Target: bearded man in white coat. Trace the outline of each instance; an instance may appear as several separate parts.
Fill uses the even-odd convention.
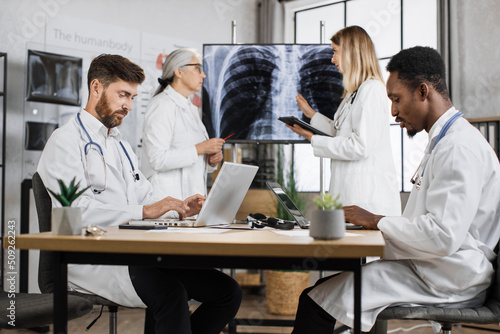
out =
[[[391,58],[386,68],[390,73],[386,87],[388,96],[392,103],[391,113],[411,137],[424,129],[429,135],[429,143],[421,164],[412,180],[414,185],[402,217],[376,215],[356,206],[344,207],[346,220],[367,229],[377,229],[382,232],[386,243],[385,255],[383,259],[365,264],[362,270],[362,331],[369,331],[375,322],[378,314],[387,307],[405,305],[415,306],[426,305],[445,307],[475,307],[483,304],[494,273],[493,262],[496,256],[494,250],[500,237],[500,168],[497,157],[485,138],[453,107],[446,88],[444,62],[436,50],[426,47],[415,47],[400,52]],[[293,333],[332,333],[336,320],[353,327],[353,273],[343,273],[335,276],[324,278],[301,294]]]
[[[194,195],[183,201],[171,197],[155,198],[152,186],[143,174],[133,166],[138,166],[138,159],[127,142],[121,140],[121,134],[117,127],[132,108],[132,101],[137,95],[138,87],[145,79],[143,70],[137,65],[118,55],[101,55],[93,59],[88,72],[89,99],[85,108],[52,134],[42,153],[37,170],[46,187],[53,190],[58,188],[58,178],[68,183],[74,178],[84,187],[90,187],[72,204],[82,209],[82,222],[104,226],[117,225],[135,219],[157,218],[176,212],[181,219],[198,213],[205,199],[201,194]],[[235,315],[241,302],[241,288],[232,278],[218,270],[210,269],[206,270],[144,267],[72,265],[68,269],[69,289],[84,293],[96,294],[123,306],[134,307],[147,307],[156,320],[155,329],[156,333],[219,333]],[[188,304],[189,298],[203,302],[191,316]],[[59,204],[52,200],[53,207]]]

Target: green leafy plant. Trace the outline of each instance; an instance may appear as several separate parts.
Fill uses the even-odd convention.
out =
[[[313,202],[318,209],[321,210],[337,210],[342,209],[342,204],[339,199],[340,199],[340,194],[335,197],[329,193],[325,193],[313,198]]]
[[[53,190],[48,189],[51,194],[60,202],[63,207],[70,207],[73,201],[77,199],[80,195],[86,191],[90,187],[87,187],[81,191],[77,191],[80,185],[79,181],[75,186],[76,176],[68,186],[60,179],[57,180],[59,184],[60,190],[60,194],[56,194]]]
[[[299,209],[305,216],[306,212],[306,201],[304,197],[299,192],[296,187],[294,168],[294,161],[293,156],[290,162],[290,168],[288,176],[288,181],[285,185],[284,178],[285,180],[283,161],[284,152],[283,151],[283,145],[278,144],[277,161],[277,183],[281,184],[283,189],[289,196]],[[278,218],[286,220],[293,220],[293,219],[285,208],[278,201],[277,206],[277,214]],[[275,270],[273,271],[288,272],[293,272],[304,273],[309,272],[306,270]]]

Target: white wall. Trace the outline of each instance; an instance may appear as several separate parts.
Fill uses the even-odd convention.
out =
[[[20,189],[23,178],[36,167],[40,152],[25,152],[24,158],[22,153],[24,144],[23,131],[25,119],[36,120],[39,116],[24,112],[26,49],[32,47],[51,52],[75,55],[87,53],[79,48],[73,50],[70,43],[65,47],[60,47],[61,41],[54,45],[48,43],[54,41],[54,25],[70,31],[86,32],[97,27],[109,27],[113,29],[115,34],[125,34],[122,38],[141,43],[144,39],[136,36],[162,35],[161,41],[170,39],[191,41],[200,46],[204,43],[231,43],[231,20],[237,20],[236,41],[240,43],[257,43],[258,0],[144,0],[140,1],[124,0],[85,0],[0,0],[0,52],[8,52],[7,138],[6,165],[6,208],[4,216],[6,220],[15,220],[19,227],[20,221]],[[140,59],[142,45],[133,45]],[[64,112],[68,107],[45,106]],[[111,33],[104,28],[101,34],[105,36]],[[87,97],[86,86],[83,86],[83,96]],[[84,78],[88,66],[84,60]],[[80,27],[76,22],[85,22]],[[142,61],[135,56],[134,61]],[[102,52],[111,53],[109,49]],[[27,160],[29,166],[23,165]],[[83,100],[82,105],[87,101]]]

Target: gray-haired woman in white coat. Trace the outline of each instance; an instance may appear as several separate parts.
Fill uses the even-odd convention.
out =
[[[197,193],[207,195],[207,173],[214,171],[217,165],[223,159],[222,150],[224,140],[220,138],[209,138],[198,109],[191,101],[189,97],[200,90],[205,76],[196,49],[184,48],[171,52],[164,63],[162,77],[158,80],[160,84],[146,110],[143,131],[143,145],[142,170],[153,186],[155,193],[161,197],[170,196],[177,198],[185,198]]]

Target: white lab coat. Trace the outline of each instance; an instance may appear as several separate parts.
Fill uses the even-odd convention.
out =
[[[129,144],[122,141],[139,175],[139,181],[134,181],[131,171],[131,166],[119,142],[121,135],[118,129],[113,128],[108,136],[108,130],[99,120],[84,110],[80,113],[82,121],[92,140],[101,146],[106,163],[107,173],[107,189],[99,194],[95,194],[89,189],[76,200],[72,206],[82,208],[82,228],[91,224],[97,224],[103,227],[121,224],[132,219],[142,219],[143,205],[154,203],[159,199],[153,196],[153,190],[151,185],[144,175],[138,171],[138,160]],[[67,185],[75,177],[82,188],[90,185],[86,174],[87,166],[84,149],[89,140],[79,124],[75,116],[51,135],[42,153],[37,170],[47,188],[59,193],[58,179],[63,179]],[[145,307],[132,285],[129,275],[127,266],[69,265],[68,270],[69,289],[85,293],[89,292],[99,295],[123,306],[136,307]],[[104,178],[104,169],[102,159],[92,151],[89,155],[89,169],[93,185],[103,184]],[[60,206],[59,202],[52,197],[53,207]]]
[[[385,215],[401,215],[401,204],[390,139],[390,116],[387,97],[384,84],[377,80],[369,80],[361,84],[349,111],[340,112],[351,95],[346,96],[340,105],[333,121],[320,113],[316,113],[311,120],[310,124],[326,133],[336,136],[333,138],[324,136],[314,135],[311,142],[315,156],[331,158],[331,170],[330,193],[335,195],[340,194],[343,205],[357,205],[373,213]],[[341,123],[340,130],[335,130],[334,123],[338,118]]]
[[[202,122],[198,109],[186,98],[174,90],[170,85],[162,92],[151,99],[146,111],[143,132],[143,153],[141,161],[143,172],[152,183],[155,193],[162,197],[170,196],[183,199],[198,193],[203,195],[207,194],[207,173],[211,172],[216,169],[208,164],[208,155],[198,155],[195,145],[209,139],[206,129]]]
[[[431,147],[446,121],[456,113],[456,109],[451,108],[434,124],[429,133],[429,146],[426,151],[426,166],[420,189],[414,186],[403,215],[396,217],[385,217],[377,224],[386,241],[385,259],[366,264],[362,271],[362,331],[369,331],[379,313],[388,306],[401,305],[438,305],[446,307],[474,307],[483,303],[494,272],[492,262],[495,257],[493,250],[500,238],[500,168],[497,157],[482,135],[465,119],[459,118],[451,127],[445,136],[431,152]],[[348,326],[353,326],[352,277],[351,273],[344,273],[321,284],[308,294],[335,318]]]

